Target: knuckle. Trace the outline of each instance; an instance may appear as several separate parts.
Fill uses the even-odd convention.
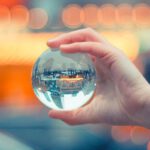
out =
[[[74,48],[77,48],[79,50],[77,51],[82,51],[82,46],[84,46],[80,43],[74,43],[73,47],[74,45]]]
[[[89,42],[89,46],[87,48],[87,52],[92,53],[94,53],[96,49],[100,46],[98,43]]]

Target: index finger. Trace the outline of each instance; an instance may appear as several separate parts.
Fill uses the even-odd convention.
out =
[[[104,40],[99,34],[92,29],[88,28],[84,29],[82,29],[75,31],[74,31],[67,33],[61,35],[53,39],[49,40],[48,39],[47,45],[51,47],[52,48],[57,48],[62,44],[68,44],[76,42],[90,41],[99,42],[103,42]]]

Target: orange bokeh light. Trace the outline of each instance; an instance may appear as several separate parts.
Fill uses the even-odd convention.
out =
[[[102,20],[102,24],[106,26],[113,26],[116,22],[116,9],[114,5],[110,4],[105,4],[101,6]]]
[[[14,6],[11,10],[11,14],[12,24],[18,27],[19,28],[23,28],[27,26],[29,19],[29,12],[27,8],[25,6],[21,5],[18,5]]]
[[[85,5],[83,9],[84,19],[84,23],[87,27],[88,26],[94,27],[98,25],[98,7],[94,4],[88,4],[86,5]]]
[[[29,25],[30,28],[35,29],[41,29],[42,28],[47,24],[48,20],[48,16],[47,12],[43,9],[39,8],[34,8],[30,10]]]
[[[11,7],[16,5],[24,3],[26,0],[0,0],[0,4],[3,5],[8,6],[6,7]]]
[[[98,20],[99,24],[102,24],[102,12],[100,7],[98,10]]]
[[[150,7],[146,4],[137,4],[133,9],[133,17],[135,24],[139,25],[140,26],[149,26],[150,24]]]
[[[0,6],[0,26],[5,26],[9,24],[10,23],[10,19],[11,17],[10,12],[8,8],[8,7],[1,5]]]
[[[120,4],[117,8],[116,15],[117,23],[123,25],[131,25],[133,20],[132,19],[132,9],[131,5],[127,4]]]
[[[114,140],[116,140],[118,142],[128,142],[126,141],[130,140],[130,134],[132,127],[128,126],[125,127],[113,126],[111,132],[111,134]]]
[[[69,5],[65,8],[64,9],[62,13],[62,20],[65,25],[71,27],[77,27],[81,25],[83,21],[82,22],[83,18],[83,14],[82,10],[80,6],[75,4],[70,4],[72,5]]]
[[[30,106],[38,106],[36,105],[42,106],[35,96],[33,91],[32,89],[31,76],[32,66],[30,65],[8,65],[6,66],[0,66],[0,80],[1,84],[0,91],[0,105],[7,106],[10,108],[17,110],[20,110],[20,108],[24,110],[25,108],[25,110],[29,109]]]
[[[133,143],[138,145],[142,145],[146,143],[150,140],[150,131],[148,129],[141,127],[134,127],[131,131],[131,139]]]

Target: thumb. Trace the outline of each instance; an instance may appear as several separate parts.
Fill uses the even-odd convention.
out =
[[[93,122],[92,120],[91,113],[89,116],[89,111],[87,109],[89,108],[87,106],[71,111],[62,111],[54,110],[50,110],[48,115],[50,115],[48,116],[55,119],[59,119],[67,123],[67,124],[74,125],[79,124],[83,124]]]

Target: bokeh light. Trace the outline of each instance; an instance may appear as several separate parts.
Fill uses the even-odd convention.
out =
[[[117,8],[116,15],[117,23],[120,25],[126,26],[127,24],[127,26],[132,25],[133,22],[132,17],[132,6],[128,4],[120,4],[120,6],[119,4]]]
[[[150,130],[147,129],[142,127],[134,127],[131,132],[131,139],[134,144],[141,145],[146,144],[150,139]]]
[[[10,8],[13,6],[24,3],[25,0],[0,0],[0,4],[4,5]]]
[[[114,140],[118,141],[116,142],[122,142],[120,143],[125,142],[126,142],[130,140],[130,132],[132,128],[133,127],[127,126],[125,127],[113,126],[111,132],[111,134]]]
[[[30,10],[29,21],[29,27],[33,29],[40,29],[44,27],[44,25],[45,27],[48,21],[48,15],[46,11],[44,9],[40,8],[33,8]]]
[[[27,8],[25,6],[21,5],[17,5],[13,7],[12,6],[11,13],[11,20],[12,22],[11,23],[16,26],[18,27],[16,28],[23,28],[27,27],[27,26],[29,19],[29,12]]]
[[[138,4],[134,6],[133,13],[133,18],[136,25],[141,26],[149,26],[150,24],[150,7],[146,4]]]
[[[110,4],[105,4],[101,6],[102,18],[102,24],[106,26],[111,27],[115,25],[116,21],[116,9],[114,5]]]
[[[65,25],[69,27],[73,27],[71,28],[77,27],[81,25],[83,21],[83,14],[82,10],[80,6],[76,4],[72,4],[70,5],[69,5],[65,8],[64,9],[62,13],[62,20]]]
[[[101,7],[99,7],[98,12],[98,20],[99,24],[102,24],[102,14]]]
[[[84,6],[83,9],[84,19],[84,23],[86,26],[95,27],[98,25],[98,6],[94,4],[88,4]]]
[[[6,27],[8,27],[6,26],[10,24],[10,19],[11,17],[10,12],[8,8],[8,7],[1,5],[0,6],[0,26],[1,28]]]

